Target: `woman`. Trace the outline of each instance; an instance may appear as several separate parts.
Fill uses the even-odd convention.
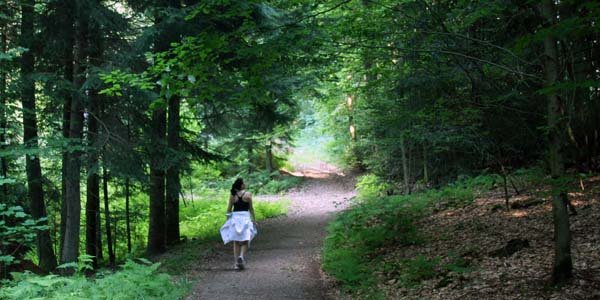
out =
[[[252,195],[245,191],[245,185],[242,178],[238,178],[233,184],[231,190],[227,210],[228,219],[222,227],[220,231],[223,240],[225,244],[233,240],[233,248],[235,263],[235,268],[240,270],[244,269],[245,265],[244,256],[248,249],[250,241],[256,236],[257,232],[254,222],[255,218],[252,202]]]

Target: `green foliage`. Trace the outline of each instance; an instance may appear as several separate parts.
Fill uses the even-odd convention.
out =
[[[392,185],[382,179],[378,176],[374,174],[368,174],[359,177],[356,184],[356,189],[358,193],[359,199],[372,199],[376,197],[380,197],[385,196],[386,193],[391,186]]]
[[[294,187],[299,186],[303,181],[302,177],[289,176],[283,176],[275,175],[277,176],[272,178],[264,177],[258,179],[256,193],[259,194],[263,194],[267,195],[278,194],[285,192],[290,189]],[[249,182],[255,182],[254,180]]]
[[[524,188],[541,185],[545,183],[547,178],[546,172],[540,167],[535,167],[533,168],[519,169],[514,172],[513,175],[515,178],[516,184],[521,187]]]
[[[23,273],[13,274],[15,280],[10,282],[0,290],[0,299],[106,299],[180,299],[183,295],[184,290],[182,285],[173,282],[169,275],[157,272],[160,264],[151,264],[147,261],[141,264],[128,260],[119,271],[113,272],[107,271],[98,273],[94,278],[88,278],[80,273],[71,277],[62,277],[54,275],[41,276],[29,273]]]
[[[92,271],[93,269],[92,262],[93,264],[93,256],[82,254],[84,255],[80,255],[77,262],[73,262],[62,264],[57,267],[59,270],[62,269],[73,269],[77,272],[81,274],[82,274],[87,271]]]
[[[547,158],[547,133],[547,93],[556,93],[564,100],[562,116],[569,122],[569,132],[560,132],[563,149],[563,160],[579,168],[597,168],[597,142],[593,151],[582,146],[597,126],[598,101],[586,102],[590,98],[597,99],[598,78],[590,64],[594,56],[585,49],[598,48],[591,37],[597,34],[596,21],[600,6],[594,1],[564,1],[553,3],[561,15],[555,24],[549,25],[541,20],[536,2],[530,2],[520,5],[507,5],[496,1],[399,1],[385,0],[373,2],[350,1],[341,3],[341,8],[329,11],[316,18],[322,35],[332,42],[322,45],[325,51],[341,53],[320,69],[322,76],[315,94],[322,99],[317,106],[328,134],[333,138],[329,150],[349,165],[358,166],[370,172],[395,182],[406,177],[410,185],[440,186],[463,174],[477,174],[483,170],[500,173],[501,166],[519,168]],[[548,35],[558,39],[559,60],[576,67],[550,86],[545,82],[539,58],[543,53],[543,41]],[[351,138],[349,126],[355,127],[355,138]]]
[[[352,292],[365,292],[376,284],[376,272],[393,273],[401,285],[408,287],[414,286],[424,280],[438,276],[440,269],[457,272],[468,272],[467,264],[454,256],[446,266],[439,266],[440,258],[430,259],[420,256],[397,262],[380,261],[378,257],[388,249],[398,250],[402,246],[422,243],[425,239],[414,224],[435,209],[442,209],[450,207],[461,207],[474,201],[476,190],[489,188],[496,176],[484,176],[472,178],[464,178],[439,189],[432,189],[404,196],[384,196],[388,185],[377,176],[370,174],[361,177],[357,186],[359,192],[358,199],[350,209],[340,213],[328,227],[328,235],[325,241],[322,262],[324,270],[343,283],[345,288]]]
[[[219,231],[226,219],[225,211],[227,203],[226,198],[227,192],[223,191],[215,194],[224,200],[218,200],[211,197],[207,198],[201,198],[189,204],[181,210],[181,222],[180,227],[182,235],[187,237],[187,242],[179,244],[172,249],[162,259],[164,265],[160,268],[166,271],[170,274],[182,274],[195,267],[196,263],[205,255],[215,249],[212,249],[212,243],[205,243],[208,241],[215,241],[220,238]],[[259,201],[255,200],[253,203],[256,220],[262,220],[286,214],[290,202],[286,200],[281,200],[273,202]]]
[[[149,90],[154,86],[146,76],[146,74],[139,76],[135,74],[128,74],[120,70],[114,70],[108,73],[103,73],[99,75],[101,80],[108,85],[104,90],[100,91],[100,94],[111,96],[123,96],[122,90],[126,87],[129,88],[138,88],[144,90]]]
[[[422,207],[416,203],[423,199],[396,196],[396,197],[379,198],[359,203],[351,209],[340,214],[328,227],[329,234],[324,243],[323,266],[325,270],[342,282],[350,289],[361,289],[372,283],[370,260],[377,249],[393,244],[398,245],[406,245],[420,242],[421,238],[413,224],[417,217],[423,213]]]
[[[31,216],[24,212],[23,208],[19,206],[9,206],[0,202],[0,264],[5,265],[18,264],[22,258],[20,253],[20,249],[26,249],[33,246],[37,231],[42,230],[47,230],[46,219],[33,220]]]
[[[448,272],[461,273],[467,273],[472,271],[473,269],[470,265],[469,261],[466,260],[461,256],[456,253],[450,253],[448,255],[450,259],[449,263],[444,266],[443,267],[444,270]]]
[[[419,284],[421,281],[433,278],[438,274],[436,268],[440,260],[439,258],[429,259],[419,254],[417,257],[410,259],[406,259],[400,262],[399,269],[397,270],[399,273],[398,278],[401,285],[407,287],[413,287]]]
[[[227,206],[227,192],[220,193],[221,200],[215,199],[199,199],[181,208],[180,215],[181,220],[180,225],[181,234],[186,236],[195,238],[213,240],[219,238],[219,230],[226,219],[225,211]],[[278,216],[286,213],[288,205],[288,201],[266,202],[255,200],[253,203],[255,211],[256,220],[261,220]]]

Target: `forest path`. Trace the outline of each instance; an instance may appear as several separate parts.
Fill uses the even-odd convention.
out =
[[[337,172],[332,166],[322,163],[311,166],[304,166],[295,175],[305,176],[305,180],[302,186],[287,193],[283,198],[291,200],[291,205],[287,215],[261,222],[258,226],[259,233],[253,241],[250,249],[246,256],[246,269],[242,271],[233,270],[232,245],[220,246],[216,255],[203,264],[203,272],[199,282],[188,299],[322,299],[333,298],[327,283],[320,271],[320,257],[323,240],[326,234],[326,226],[336,212],[346,207],[349,199],[354,196],[354,178]],[[268,201],[273,197],[256,197]]]

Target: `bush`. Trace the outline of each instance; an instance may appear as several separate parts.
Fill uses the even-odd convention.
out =
[[[390,189],[391,185],[378,176],[373,174],[369,174],[361,176],[357,179],[356,189],[358,193],[358,197],[361,199],[372,199],[377,197],[381,197],[386,195],[386,191]]]
[[[434,208],[461,207],[470,203],[475,199],[474,191],[478,185],[488,188],[493,184],[494,177],[465,178],[455,183],[439,189],[433,189],[408,195],[385,196],[385,192],[390,186],[374,174],[361,177],[357,185],[358,198],[353,207],[339,214],[328,227],[328,236],[325,241],[322,263],[324,270],[342,282],[343,286],[351,292],[362,293],[371,289],[376,279],[374,272],[395,274],[394,278],[398,279],[400,285],[408,287],[418,285],[421,281],[437,276],[440,258],[428,259],[422,256],[396,262],[391,265],[387,262],[377,262],[378,258],[389,249],[395,249],[399,246],[422,243],[424,239],[415,225],[417,221],[429,213]],[[458,270],[464,267],[460,261],[454,259],[444,270]]]
[[[120,271],[99,273],[93,278],[86,278],[82,273],[69,277],[63,277],[55,275],[40,276],[30,273],[22,273],[14,274],[15,280],[8,282],[8,285],[0,290],[0,299],[108,299],[178,299],[182,297],[185,290],[182,286],[173,282],[168,274],[156,272],[160,264],[151,264],[147,261],[143,264],[139,264],[132,261],[127,261]]]
[[[360,290],[373,282],[372,275],[368,270],[373,270],[371,259],[377,249],[394,244],[406,245],[418,243],[421,239],[414,225],[414,220],[421,214],[421,206],[415,204],[423,200],[416,197],[397,196],[393,197],[378,198],[361,202],[351,209],[340,214],[328,227],[329,234],[324,243],[323,268],[343,283],[345,287],[351,290]]]
[[[299,177],[289,176],[284,176],[277,178],[271,179],[265,184],[259,187],[256,191],[257,194],[278,194],[286,191],[292,188],[301,184],[303,179]]]
[[[180,217],[180,225],[181,235],[203,239],[217,239],[219,236],[219,230],[225,221],[226,217],[225,213],[227,206],[227,200],[211,200],[202,199],[193,202],[181,208]],[[260,220],[285,214],[287,210],[289,202],[285,201],[270,202],[254,201],[253,203],[256,219]]]
[[[436,267],[440,260],[439,258],[429,259],[423,256],[419,255],[413,259],[409,259],[403,260],[400,264],[399,268],[400,270],[398,278],[400,285],[407,287],[412,287],[418,285],[421,281],[433,278],[437,276]]]
[[[46,219],[33,220],[30,215],[24,212],[22,206],[9,206],[0,202],[0,278],[5,267],[14,264],[18,264],[25,254],[26,251],[34,245],[37,230],[47,230]]]
[[[520,169],[513,172],[513,175],[515,179],[515,183],[522,188],[527,187],[534,186],[538,186],[547,183],[547,174],[543,169],[539,167],[534,167],[536,168]]]

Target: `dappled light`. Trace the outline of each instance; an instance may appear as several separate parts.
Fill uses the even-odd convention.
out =
[[[0,299],[448,299],[600,299],[600,29],[600,1],[568,1],[334,0],[328,1],[290,0],[1,0],[0,5]]]
[[[527,211],[514,211],[510,213],[512,214],[511,215],[518,218],[525,217],[529,216]]]

